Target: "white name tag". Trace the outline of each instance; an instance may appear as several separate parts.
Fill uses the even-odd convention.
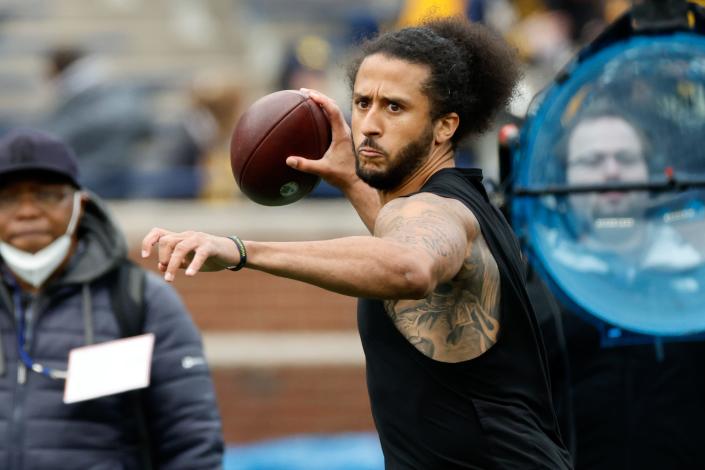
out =
[[[151,362],[154,343],[154,335],[152,333],[76,348],[70,351],[68,361],[68,367],[63,400],[66,404],[87,400],[141,388],[147,387],[149,383]]]

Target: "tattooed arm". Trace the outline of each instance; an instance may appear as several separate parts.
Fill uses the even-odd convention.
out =
[[[408,198],[400,198],[392,201],[385,206],[377,218],[374,235],[384,240],[400,243],[407,249],[421,252],[431,274],[427,294],[431,293],[439,283],[447,282],[459,272],[462,266],[466,249],[468,236],[464,221],[458,208],[459,202],[426,193],[422,193]]]
[[[432,292],[440,282],[449,281],[460,269],[463,262],[467,237],[461,221],[453,211],[449,211],[444,199],[431,195],[419,195],[412,197],[393,200],[381,209],[375,224],[376,228],[374,236],[350,237],[314,242],[288,242],[280,243],[246,242],[248,253],[248,266],[277,275],[296,279],[347,295],[383,299],[413,299],[424,298]]]
[[[466,230],[465,237],[456,233],[450,219],[434,212],[432,207],[422,214],[423,222],[418,223],[411,218],[405,218],[403,224],[413,224],[417,229],[398,231],[393,228],[391,236],[396,238],[405,236],[407,243],[423,243],[437,259],[437,269],[456,270],[455,257],[462,246],[463,258],[462,265],[451,279],[446,276],[441,276],[442,281],[428,297],[418,300],[390,300],[385,303],[385,308],[399,331],[420,351],[428,357],[445,362],[460,362],[478,357],[496,343],[499,330],[499,274],[497,266],[482,236],[477,221],[470,211],[464,208],[455,209]],[[438,198],[446,210],[453,209],[457,201],[445,200],[429,195],[419,195],[433,205]],[[436,225],[433,231],[418,230],[429,223]],[[423,235],[418,240],[409,239],[409,232]],[[379,224],[382,231],[388,225]]]
[[[375,236],[360,236],[308,242],[269,242],[243,241],[247,251],[247,267],[313,284],[332,291],[352,296],[382,299],[421,299],[432,293],[439,283],[447,282],[456,275],[462,266],[467,242],[467,234],[461,217],[453,210],[459,203],[428,194],[393,200],[380,210],[375,224],[376,228]],[[238,263],[240,259],[235,245],[230,239],[199,232],[174,233],[156,227],[143,240],[143,256],[148,256],[151,246],[158,245],[160,267],[169,281],[179,268],[187,268],[187,275],[193,275],[200,270],[219,270]]]
[[[497,267],[483,239],[475,216],[460,202],[427,193],[393,200],[380,209],[374,224],[374,236],[347,237],[332,240],[301,242],[244,242],[248,256],[246,267],[305,282],[346,295],[390,300],[385,307],[399,331],[419,350],[433,359],[449,362],[456,362],[476,357],[491,347],[496,340],[498,331],[499,277]],[[153,246],[158,244],[159,266],[167,280],[173,280],[177,269],[187,269],[187,275],[195,275],[199,270],[216,271],[239,263],[240,255],[233,240],[200,232],[175,233],[155,227],[143,240],[142,256],[148,256]]]

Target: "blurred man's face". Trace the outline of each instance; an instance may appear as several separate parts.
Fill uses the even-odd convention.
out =
[[[395,189],[429,157],[434,138],[432,122],[430,116],[430,101],[421,88],[429,77],[430,71],[427,66],[413,63],[379,54],[374,54],[364,59],[358,71],[353,89],[352,117],[351,128],[358,176],[372,187],[383,190]]]
[[[607,183],[635,183],[648,181],[648,169],[644,154],[644,148],[638,133],[631,125],[621,118],[609,116],[585,120],[574,129],[568,143],[567,168],[567,183],[571,185],[585,185]],[[638,215],[638,211],[642,208],[647,196],[644,192],[608,192],[606,193],[592,193],[571,196],[571,201],[575,209],[591,219],[610,217],[629,217]]]
[[[25,179],[0,186],[0,239],[16,248],[31,253],[35,253],[48,245],[66,232],[72,214],[74,189],[70,184],[48,182],[41,179]]]

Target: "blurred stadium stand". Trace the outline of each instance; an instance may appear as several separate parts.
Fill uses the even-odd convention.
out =
[[[109,61],[116,81],[128,81],[148,88],[151,110],[165,124],[181,116],[189,106],[187,90],[195,76],[207,70],[224,71],[243,92],[243,106],[275,88],[287,42],[303,33],[326,32],[337,29],[327,21],[312,27],[305,12],[323,12],[343,18],[352,7],[329,8],[320,2],[302,2],[301,23],[279,13],[283,2],[211,0],[207,2],[118,0],[15,0],[0,4],[0,133],[10,127],[34,123],[46,112],[52,98],[47,79],[46,52],[59,45],[76,45]],[[247,444],[295,435],[328,436],[325,446],[332,453],[331,441],[337,433],[362,432],[362,442],[372,443],[373,459],[380,459],[367,399],[362,352],[355,328],[355,301],[304,284],[246,270],[231,276],[219,274],[177,279],[176,284],[203,335],[218,394],[226,442],[241,446],[228,452],[229,460],[238,464],[227,468],[245,468]],[[363,233],[365,229],[344,201],[309,200],[284,208],[263,208],[236,197],[217,202],[200,200],[144,201],[111,201],[111,205],[130,241],[133,259],[154,270],[154,260],[140,261],[136,244],[155,223],[177,229],[196,228],[217,233],[238,233],[242,238],[281,239],[309,239]],[[357,1],[356,8],[372,2]]]

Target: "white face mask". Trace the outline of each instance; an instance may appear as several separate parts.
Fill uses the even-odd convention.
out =
[[[41,286],[56,270],[66,258],[71,246],[71,240],[77,224],[80,212],[81,192],[77,190],[74,194],[72,213],[66,232],[44,248],[33,254],[18,249],[0,240],[0,256],[16,276],[35,287]]]

